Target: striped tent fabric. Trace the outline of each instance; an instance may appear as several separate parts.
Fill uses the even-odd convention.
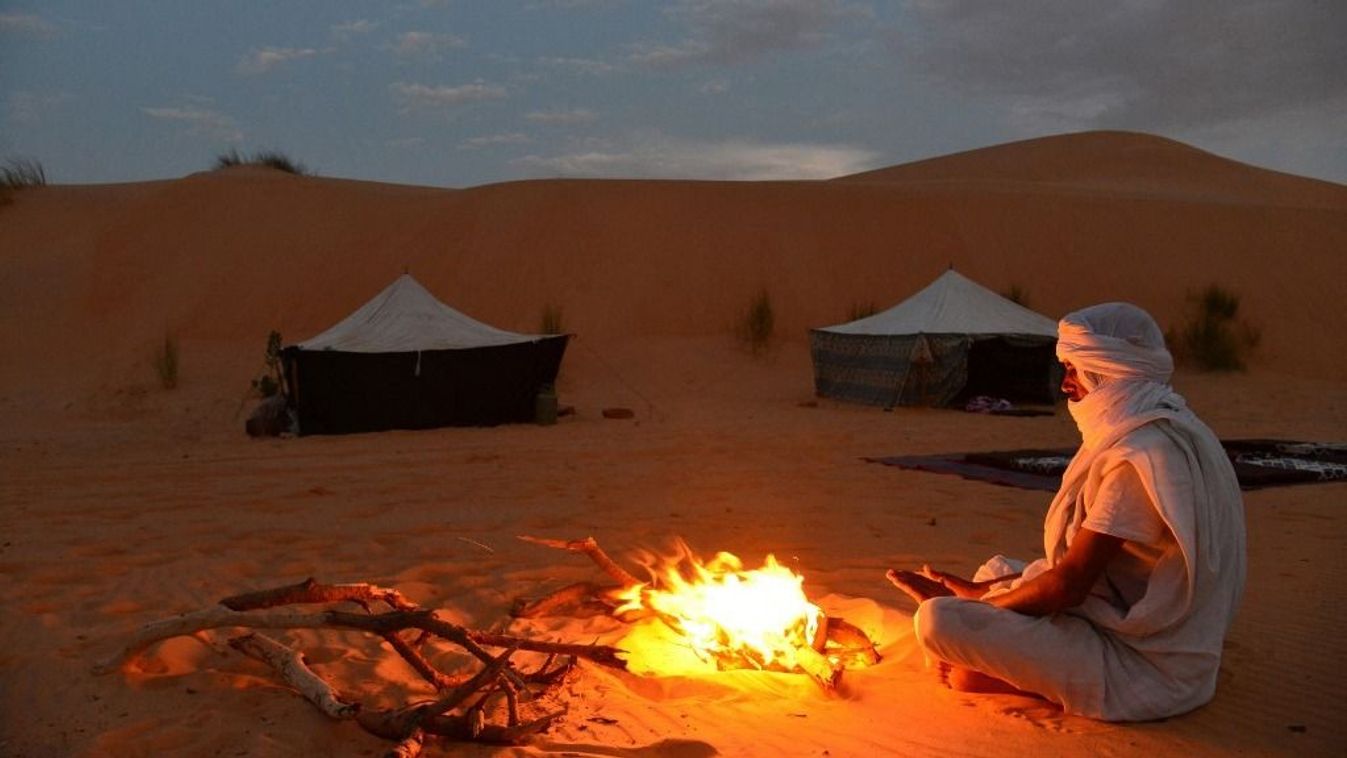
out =
[[[1034,402],[1052,402],[1058,368],[1052,350],[1056,337],[1056,321],[1019,305],[968,279],[951,268],[922,290],[886,311],[847,323],[810,331],[816,395],[886,408],[901,405],[944,406],[971,392]]]

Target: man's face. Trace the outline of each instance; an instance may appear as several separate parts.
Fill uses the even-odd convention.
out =
[[[1061,386],[1062,391],[1072,402],[1079,402],[1088,394],[1088,390],[1081,384],[1076,367],[1068,361],[1063,361],[1065,373]]]

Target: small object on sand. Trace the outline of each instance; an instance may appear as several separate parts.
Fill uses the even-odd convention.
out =
[[[279,436],[289,430],[291,425],[288,406],[285,397],[281,395],[274,395],[263,400],[252,413],[245,424],[245,431],[250,437]]]
[[[1003,413],[1015,410],[1013,405],[1008,399],[979,395],[972,398],[965,404],[964,411],[978,413]]]
[[[603,418],[614,419],[630,419],[635,417],[634,411],[628,408],[619,407],[603,408],[602,412]]]

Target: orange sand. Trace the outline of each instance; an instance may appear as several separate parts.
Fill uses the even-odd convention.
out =
[[[0,755],[376,755],[384,744],[348,723],[331,724],[256,663],[187,637],[154,647],[127,673],[95,677],[88,668],[118,649],[140,625],[239,591],[315,578],[384,583],[473,627],[502,624],[511,598],[597,576],[587,561],[513,540],[513,534],[596,538],[616,556],[682,536],[701,551],[730,550],[756,564],[769,551],[804,574],[811,597],[870,631],[887,657],[877,668],[847,674],[845,694],[829,700],[802,678],[753,672],[657,681],[585,667],[566,718],[536,745],[515,752],[609,755],[1134,754],[1340,754],[1347,745],[1338,684],[1347,677],[1336,583],[1344,573],[1344,483],[1247,492],[1251,576],[1213,704],[1162,723],[1111,725],[1070,717],[1031,699],[963,696],[940,688],[913,646],[909,603],[884,583],[883,569],[923,562],[968,571],[989,554],[1035,555],[1045,495],[863,463],[861,456],[1074,444],[1070,418],[994,418],[926,409],[877,410],[812,399],[806,327],[840,322],[854,303],[893,304],[950,265],[998,291],[1018,284],[1047,315],[1105,299],[1131,299],[1173,325],[1187,290],[1216,282],[1236,292],[1264,340],[1246,375],[1178,374],[1175,386],[1223,437],[1347,438],[1346,187],[1253,169],[1143,134],[1093,133],[1019,143],[828,182],[745,183],[540,181],[454,191],[234,170],[132,185],[50,187],[21,193],[0,215],[0,653]],[[558,304],[575,339],[563,365],[560,399],[579,411],[559,424],[259,441],[242,436],[248,381],[258,373],[268,330],[301,340],[334,323],[406,268],[447,303],[504,329],[535,330],[544,304]],[[358,635],[290,634],[344,690],[366,694],[378,676],[397,680],[401,695],[425,693],[412,674]],[[780,338],[765,355],[752,356],[731,337],[736,317],[762,287],[772,296]],[[613,639],[621,630],[602,620],[545,619],[513,627],[570,640]],[[181,387],[160,391],[149,359],[167,331],[181,340]],[[601,419],[607,406],[632,407],[636,420]]]

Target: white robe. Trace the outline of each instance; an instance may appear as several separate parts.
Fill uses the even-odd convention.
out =
[[[1082,355],[1082,362],[1115,374],[1070,408],[1082,432],[1083,444],[1069,466],[1044,522],[1044,557],[1026,566],[998,556],[984,565],[975,578],[980,581],[1024,570],[1020,578],[997,585],[993,592],[1007,592],[1055,565],[1063,557],[1105,480],[1130,465],[1173,537],[1153,567],[1143,595],[1128,608],[1094,595],[1065,613],[1035,618],[973,600],[935,598],[922,603],[914,620],[920,644],[937,658],[986,673],[1061,704],[1067,711],[1110,721],[1146,720],[1178,714],[1207,703],[1214,693],[1223,643],[1243,591],[1246,569],[1243,506],[1234,471],[1218,439],[1185,405],[1154,368],[1137,361],[1137,375],[1117,378],[1122,372],[1105,357]],[[1081,342],[1112,349],[1114,357],[1123,349],[1086,335],[1073,335],[1067,350]],[[1169,356],[1143,356],[1160,365]]]

